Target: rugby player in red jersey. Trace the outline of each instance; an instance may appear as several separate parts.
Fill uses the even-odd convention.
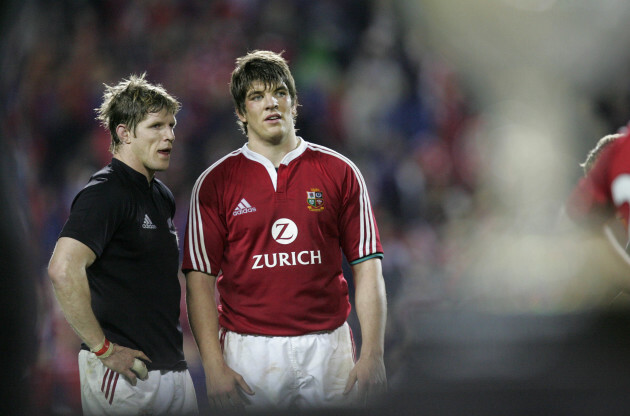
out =
[[[297,95],[294,81],[286,61],[281,55],[268,51],[255,51],[237,59],[230,86],[239,125],[248,138],[246,144],[214,163],[200,175],[193,188],[186,232],[183,267],[187,280],[188,315],[204,366],[210,406],[224,409],[247,406],[259,409],[311,408],[352,405],[377,396],[386,389],[386,375],[383,358],[386,311],[386,297],[381,265],[383,252],[365,181],[354,163],[335,151],[309,142],[296,135]],[[342,264],[344,254],[351,266],[355,288],[355,303],[362,336],[361,355],[355,360],[351,330],[346,320],[350,312],[348,284],[343,275]],[[215,304],[215,284],[219,302]]]

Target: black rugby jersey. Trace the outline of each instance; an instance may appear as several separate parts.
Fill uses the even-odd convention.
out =
[[[73,201],[69,217],[59,237],[69,237],[86,244],[98,257],[87,270],[93,310],[108,340],[123,346],[143,351],[153,362],[147,364],[149,370],[182,370],[188,368],[183,354],[183,336],[179,319],[181,290],[178,278],[179,255],[176,231],[172,220],[175,213],[175,202],[172,193],[161,181],[154,179],[148,184],[146,177],[117,159],[113,159],[110,164],[92,176],[89,182],[77,195]]]

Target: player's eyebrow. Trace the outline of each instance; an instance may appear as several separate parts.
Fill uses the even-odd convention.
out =
[[[279,83],[277,84],[265,84],[258,88],[251,86],[249,91],[247,92],[246,97],[248,98],[253,95],[260,94],[261,94],[268,90],[272,92],[275,92],[280,90],[287,91],[288,91],[288,87],[283,83]]]
[[[259,94],[261,94],[265,91],[261,89],[252,89],[247,93],[246,97],[250,97]]]

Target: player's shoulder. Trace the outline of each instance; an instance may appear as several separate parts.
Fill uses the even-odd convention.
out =
[[[95,173],[91,176],[85,186],[75,195],[72,205],[74,206],[78,204],[91,207],[101,207],[109,206],[127,199],[132,195],[128,188],[114,171],[110,164]]]
[[[124,191],[124,183],[119,176],[115,172],[111,164],[104,167],[100,170],[94,173],[90,178],[83,190],[91,192],[96,192],[119,193]]]
[[[630,131],[628,131],[624,130],[624,133],[619,135],[619,137],[615,140],[612,142],[613,147],[623,147],[625,148],[630,147]]]
[[[346,167],[356,168],[355,164],[353,163],[351,159],[340,152],[325,146],[309,142],[306,142],[306,150],[310,156],[326,163],[330,165],[336,165],[340,167]]]
[[[353,178],[363,183],[363,176],[360,169],[351,158],[340,152],[324,146],[307,142],[307,148],[306,152],[317,167],[324,170],[327,174],[338,178],[343,177],[348,179]]]
[[[222,177],[232,171],[243,159],[242,148],[239,148],[227,154],[214,162],[203,171],[197,178],[196,183],[198,184],[210,181]]]
[[[608,165],[622,158],[625,162],[630,155],[630,134],[625,133],[623,134],[618,134],[616,138],[605,145],[603,147],[598,158],[597,163],[601,165],[602,163]]]

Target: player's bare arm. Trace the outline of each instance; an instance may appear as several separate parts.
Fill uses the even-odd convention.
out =
[[[239,393],[239,389],[250,395],[254,394],[253,390],[249,387],[243,377],[227,366],[223,358],[223,354],[219,340],[219,335],[218,313],[215,298],[215,287],[216,277],[198,271],[191,271],[186,274],[186,299],[191,330],[198,346],[206,377],[207,394],[210,406],[216,409],[223,409],[242,408],[244,404]]]
[[[344,394],[348,394],[356,382],[358,383],[359,399],[362,404],[386,391],[387,382],[383,356],[384,352],[384,337],[387,312],[385,286],[382,274],[381,259],[370,259],[352,266],[355,285],[355,299],[356,309],[359,320],[362,337],[362,344],[360,356],[355,366],[349,375]]]
[[[92,250],[83,243],[68,237],[63,237],[58,240],[48,267],[48,272],[52,282],[55,294],[66,319],[77,334],[88,347],[93,348],[101,343],[106,338],[91,308],[91,299],[86,270],[95,260],[96,256]],[[127,377],[134,386],[138,380],[136,373],[131,370],[137,357],[150,362],[150,360],[143,352],[116,345],[112,345],[113,350],[107,357],[102,360],[107,367]]]

